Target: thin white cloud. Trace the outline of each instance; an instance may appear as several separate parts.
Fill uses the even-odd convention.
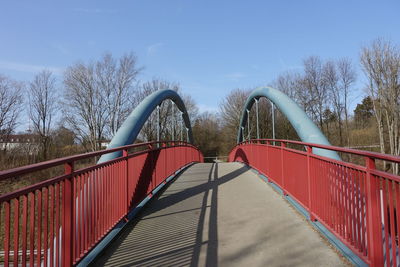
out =
[[[87,13],[94,14],[108,14],[117,13],[117,10],[113,9],[108,9],[90,8],[76,8],[72,10],[78,13],[84,13],[89,14]]]
[[[302,69],[302,66],[298,65],[287,65],[285,61],[284,62],[283,58],[279,58],[279,62],[281,66],[282,69],[285,70],[293,70]]]
[[[233,81],[239,81],[241,79],[246,77],[247,75],[241,72],[234,72],[232,73],[231,73],[224,75],[224,77],[229,79]]]
[[[70,50],[68,49],[66,45],[59,43],[53,43],[52,46],[58,51],[62,54],[67,55],[65,54],[69,54]]]
[[[64,71],[63,70],[62,68],[49,66],[39,65],[28,64],[15,62],[4,61],[0,61],[0,69],[16,71],[21,72],[36,73],[41,71],[45,69],[50,71],[54,73],[55,74],[60,74]]]
[[[250,67],[255,70],[260,70],[260,69],[259,65],[255,64],[252,64]]]
[[[154,55],[160,48],[164,46],[164,43],[160,42],[158,43],[152,44],[147,47],[147,53],[150,55]]]

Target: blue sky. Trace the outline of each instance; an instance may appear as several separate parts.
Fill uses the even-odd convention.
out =
[[[156,77],[180,83],[184,92],[191,95],[197,102],[202,110],[216,110],[223,97],[231,90],[237,88],[249,88],[267,84],[284,71],[299,69],[303,58],[312,55],[317,55],[324,59],[347,57],[351,58],[359,70],[358,58],[361,47],[377,37],[384,37],[400,45],[400,1],[288,1],[192,1],[188,0],[132,1],[23,1],[3,1],[0,6],[0,72],[19,80],[30,80],[39,69],[46,68],[58,73],[60,80],[64,68],[76,62],[99,58],[106,50],[118,56],[131,51],[135,53],[144,69],[139,79],[143,81]],[[358,87],[363,87],[361,72]]]

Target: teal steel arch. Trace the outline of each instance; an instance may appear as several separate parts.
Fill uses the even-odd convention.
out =
[[[261,87],[252,91],[245,104],[238,131],[237,142],[239,143],[243,141],[243,130],[247,122],[247,110],[250,110],[255,101],[262,97],[266,97],[275,104],[275,105],[287,118],[296,131],[298,135],[303,142],[327,145],[331,145],[327,139],[317,126],[312,121],[302,109],[291,99],[281,91],[268,87]],[[341,160],[339,156],[336,152],[313,147],[313,153],[318,155],[327,157],[338,160]]]
[[[131,144],[135,141],[144,124],[153,111],[159,105],[165,100],[169,99],[173,101],[182,113],[185,126],[188,130],[189,143],[193,143],[193,138],[191,126],[187,111],[183,101],[179,95],[173,90],[166,89],[157,91],[146,97],[131,113],[120,127],[108,146],[107,149],[109,149]],[[113,153],[105,154],[99,159],[98,164],[121,156],[123,152],[115,152]]]

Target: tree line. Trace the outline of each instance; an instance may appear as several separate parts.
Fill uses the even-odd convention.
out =
[[[48,70],[44,70],[36,74],[30,82],[20,82],[0,74],[0,138],[3,144],[11,140],[7,137],[11,137],[21,126],[24,118],[28,118],[30,127],[29,136],[35,136],[37,145],[37,153],[26,152],[26,145],[11,149],[8,145],[3,145],[0,154],[1,169],[8,168],[87,151],[94,151],[104,148],[104,144],[111,139],[129,114],[146,96],[158,90],[171,89],[181,93],[179,84],[156,78],[143,82],[139,82],[139,76],[143,69],[138,64],[137,58],[132,52],[117,58],[110,53],[106,53],[100,59],[87,62],[78,62],[66,68],[61,78]],[[164,101],[160,107],[160,133],[163,139],[181,138],[186,140],[186,130],[184,136],[180,127],[182,118],[178,109],[170,102]],[[139,141],[151,141],[156,139],[156,133],[155,114],[152,114],[139,135]],[[198,110],[192,98],[187,95],[182,95],[191,118],[196,117]]]
[[[162,89],[172,89],[182,93],[179,83],[158,79],[140,82],[139,77],[143,69],[138,63],[137,58],[132,52],[117,58],[107,53],[97,60],[76,63],[66,68],[61,78],[46,70],[36,74],[32,81],[25,83],[0,75],[0,126],[1,136],[11,135],[15,131],[23,113],[27,114],[33,128],[33,132],[39,136],[40,152],[33,162],[84,151],[94,151],[102,148],[102,141],[110,139],[115,133],[128,115],[147,95]],[[353,62],[347,58],[325,60],[317,56],[305,57],[299,70],[285,72],[276,77],[269,85],[282,91],[295,101],[321,129],[333,145],[352,147],[366,146],[373,151],[376,144],[380,153],[400,154],[399,134],[400,50],[399,46],[378,38],[360,49],[360,62]],[[226,156],[235,144],[238,127],[244,103],[253,88],[245,89],[239,88],[229,92],[221,102],[219,112],[214,113],[206,112],[200,113],[194,100],[188,95],[183,96],[192,123],[195,142],[206,156]],[[261,138],[272,138],[272,126],[271,117],[274,112],[276,138],[298,140],[298,136],[286,118],[265,99],[259,99],[259,126]],[[160,107],[160,132],[162,140],[185,139],[185,133],[182,125],[180,111],[169,101],[164,101]],[[154,111],[139,135],[139,141],[157,140],[156,114]],[[245,138],[256,138],[256,116],[254,108],[250,111],[250,127],[245,132]],[[366,95],[353,109],[354,102],[361,94]],[[360,89],[356,83],[361,80],[366,80],[365,84]],[[398,174],[398,166],[386,166]],[[361,66],[362,76],[358,78],[357,65]]]
[[[305,58],[300,69],[295,71],[288,71],[281,74],[273,81],[269,85],[282,91],[295,101],[320,128],[333,145],[366,149],[399,156],[400,150],[399,128],[400,104],[400,47],[388,41],[381,39],[376,39],[360,49],[359,62],[354,62],[346,58],[324,60],[317,56],[310,56]],[[213,140],[207,144],[211,154],[220,155],[226,155],[235,143],[241,115],[245,101],[250,93],[255,88],[245,89],[239,88],[231,91],[221,102],[219,116],[204,116],[199,119],[196,124],[208,126],[209,130],[216,128],[219,132]],[[274,111],[275,118],[276,138],[283,139],[299,140],[298,136],[286,118],[278,110],[272,109],[271,102],[263,98],[259,102],[259,114],[260,134],[262,138],[272,138],[271,116]],[[250,112],[250,129],[245,129],[244,139],[256,138],[256,120],[254,106]],[[391,169],[393,173],[399,173],[398,167],[395,163],[388,167],[383,163],[385,170]],[[357,74],[357,63],[361,68],[361,78]],[[354,100],[361,101],[354,106]],[[359,100],[360,95],[364,95],[363,100]],[[205,120],[214,122],[201,122]]]

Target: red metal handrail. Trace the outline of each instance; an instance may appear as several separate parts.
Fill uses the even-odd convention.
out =
[[[273,182],[282,188],[285,195],[289,195],[297,201],[308,211],[311,220],[317,220],[327,228],[356,254],[367,263],[373,266],[397,266],[398,262],[397,253],[400,249],[399,245],[400,225],[400,176],[376,169],[375,160],[382,160],[395,163],[400,163],[400,157],[359,150],[279,139],[256,139],[239,143],[229,154],[229,161],[239,161],[249,165],[267,177]],[[320,156],[312,153],[312,148],[319,148],[344,153],[365,157],[365,166]],[[300,145],[305,147],[305,151],[286,147],[286,144]],[[271,144],[279,143],[279,146]]]
[[[134,207],[178,169],[192,162],[203,162],[203,156],[197,148],[187,143],[178,141],[164,141],[129,145],[117,148],[72,156],[8,170],[0,172],[0,180],[16,177],[56,166],[64,166],[64,174],[4,195],[0,196],[0,250],[4,251],[1,259],[7,267],[12,261],[15,266],[20,265],[41,266],[71,266],[77,263]],[[74,168],[74,163],[79,160],[91,158],[118,151],[123,151],[122,156],[113,160],[76,170]],[[140,147],[145,148],[139,152],[128,154],[128,150]]]
[[[260,142],[274,142],[290,144],[294,144],[298,145],[307,146],[314,148],[319,148],[328,150],[350,154],[367,157],[382,160],[398,163],[400,163],[400,157],[398,156],[391,155],[374,152],[341,147],[324,145],[312,143],[307,143],[299,141],[286,140],[282,139],[253,139],[252,138],[251,143]],[[238,145],[247,143],[250,141],[244,141],[238,144]]]
[[[85,159],[92,158],[106,154],[126,150],[124,149],[129,149],[141,147],[152,147],[159,144],[162,145],[166,145],[170,144],[177,145],[183,145],[195,147],[189,143],[182,141],[163,141],[161,142],[148,142],[123,146],[111,149],[107,149],[91,152],[70,156],[38,163],[1,171],[0,172],[0,181],[8,178],[17,176],[32,172],[49,168],[64,164],[68,162],[73,162]]]

